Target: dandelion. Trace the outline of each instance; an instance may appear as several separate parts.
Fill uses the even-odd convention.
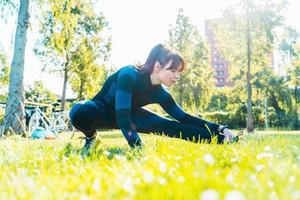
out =
[[[271,151],[271,147],[270,146],[266,146],[264,147],[265,151],[269,152],[267,151]]]
[[[256,181],[256,176],[254,175],[250,175],[249,178],[250,180],[255,181]]]
[[[19,169],[18,172],[22,177],[27,176],[28,172],[28,170],[23,168],[21,169]]]
[[[212,154],[207,153],[203,155],[203,158],[206,163],[210,165],[213,165],[215,162],[215,160],[213,156],[212,155]]]
[[[122,161],[126,161],[127,160],[125,156],[117,155],[115,155],[115,158],[118,160]]]
[[[161,185],[166,185],[167,182],[165,178],[161,177],[160,178],[159,176],[158,181]]]
[[[98,191],[100,188],[100,183],[98,179],[95,179],[92,185],[93,190]]]
[[[219,192],[213,189],[209,189],[204,191],[200,194],[199,199],[202,200],[218,200],[220,199],[220,195]]]
[[[229,174],[228,175],[226,178],[226,181],[230,183],[234,181],[234,179],[233,175]]]
[[[89,200],[89,197],[85,195],[82,195],[80,198],[80,200]]]
[[[142,158],[141,161],[143,162],[148,160],[148,156],[147,158],[146,156]]]
[[[273,188],[274,184],[273,181],[269,180],[268,181],[268,186],[271,188]]]
[[[56,154],[53,158],[55,161],[59,161],[59,158]]]
[[[30,188],[34,188],[35,187],[35,183],[32,178],[27,176],[27,177],[24,178],[24,181],[26,185]]]
[[[174,158],[175,160],[179,160],[182,159],[182,156],[175,156]]]
[[[41,188],[42,191],[46,192],[47,191],[47,187],[44,185],[42,185]]]
[[[136,178],[134,181],[134,182],[135,185],[139,185],[141,183],[141,179],[140,178]]]
[[[289,180],[292,184],[295,180],[296,179],[295,176],[291,176],[290,175]]]
[[[103,154],[107,156],[111,155],[110,154],[110,152],[108,151],[104,151]]]
[[[129,177],[127,177],[124,182],[122,186],[123,186],[123,189],[129,193],[133,193],[134,192],[134,188],[132,183],[132,179]]]
[[[194,177],[196,178],[200,178],[200,173],[198,171],[194,171],[193,174]]]
[[[162,172],[166,172],[167,171],[167,167],[166,163],[162,162],[161,162],[159,166],[159,170]]]
[[[259,172],[266,167],[262,164],[258,164],[260,165],[256,165],[255,168],[256,171]]]
[[[152,182],[154,177],[152,173],[151,172],[147,172],[147,171],[143,173],[143,180],[147,183],[151,183]]]
[[[278,198],[278,194],[277,196],[276,192],[272,192],[270,195],[270,199],[273,200],[279,199]]]
[[[177,180],[179,183],[183,183],[185,180],[186,179],[182,176],[179,176],[177,179]]]
[[[273,154],[271,153],[264,153],[266,152],[259,154],[255,157],[258,159],[261,159],[269,157],[272,158],[273,156]]]
[[[225,196],[225,200],[244,200],[245,198],[245,197],[240,191],[234,190],[233,191],[227,192]]]

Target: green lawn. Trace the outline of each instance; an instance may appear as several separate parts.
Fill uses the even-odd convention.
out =
[[[141,135],[146,147],[139,151],[131,151],[128,147],[124,138],[118,131],[112,132],[98,132],[101,142],[91,156],[86,159],[81,159],[79,151],[83,144],[77,137],[71,140],[69,136],[64,135],[60,139],[40,141],[13,137],[0,141],[0,199],[151,199],[251,199],[256,200],[275,199],[300,199],[300,131],[296,132],[260,132],[250,135],[245,135],[239,144],[224,145],[210,144],[197,144],[171,138],[149,135]]]

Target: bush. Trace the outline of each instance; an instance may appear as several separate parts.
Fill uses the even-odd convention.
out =
[[[229,113],[227,112],[218,111],[214,112],[209,112],[201,113],[201,116],[200,117],[208,121],[209,121],[220,124],[225,124],[226,121],[228,121],[229,115]]]

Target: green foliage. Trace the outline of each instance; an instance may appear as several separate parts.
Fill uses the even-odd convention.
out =
[[[166,199],[247,199],[251,200],[262,199],[299,199],[300,172],[299,149],[300,142],[299,131],[295,132],[258,132],[252,135],[245,135],[240,144],[225,145],[207,144],[198,144],[171,138],[148,135],[141,136],[145,144],[143,149],[138,151],[131,151],[123,136],[119,132],[98,132],[101,138],[101,144],[93,151],[91,156],[81,160],[79,151],[83,144],[77,139],[70,140],[60,139],[49,141],[37,141],[27,139],[11,138],[0,140],[1,171],[0,199],[7,199],[107,199],[149,199],[153,200]]]
[[[289,81],[289,85],[293,88],[292,91],[292,95],[294,104],[298,105],[297,110],[299,113],[300,111],[300,105],[299,107],[300,99],[300,43],[295,43],[292,48],[294,53],[292,59],[292,65],[289,71],[288,72],[288,77],[290,77]]]
[[[63,93],[65,93],[66,85],[69,80],[72,87],[80,99],[90,96],[89,89],[100,83],[104,76],[102,68],[107,58],[108,58],[111,44],[107,29],[108,24],[105,18],[102,14],[96,14],[91,1],[73,0],[67,0],[63,1],[57,0],[48,0],[49,9],[44,11],[44,17],[42,21],[42,26],[41,30],[42,37],[35,51],[43,59],[46,64],[45,68],[49,71],[61,74],[64,78],[64,84]]]
[[[209,121],[212,121],[216,123],[223,124],[228,124],[229,120],[229,114],[228,112],[216,111],[214,112],[207,112],[201,113],[200,117],[205,119]]]
[[[73,76],[70,77],[70,81],[72,88],[78,95],[79,100],[90,98],[96,93],[107,78],[107,73],[104,65],[100,66],[95,63],[95,61],[97,58],[98,54],[96,49],[94,49],[89,45],[87,40],[84,40],[83,44],[79,48],[77,52],[75,53],[73,58],[75,70]]]
[[[49,90],[45,88],[42,81],[34,81],[33,86],[29,87],[25,92],[25,98],[30,101],[32,101],[38,103],[43,103],[56,102],[57,100],[57,99],[56,95]]]
[[[208,111],[221,110],[228,113],[226,122],[234,127],[244,127],[246,124],[246,117],[247,109],[246,104],[249,93],[247,91],[251,91],[252,112],[254,124],[256,128],[264,127],[265,119],[265,109],[264,101],[267,100],[268,119],[269,127],[287,127],[293,129],[298,129],[299,119],[298,114],[299,108],[297,101],[299,83],[297,77],[298,77],[297,64],[293,64],[287,76],[280,76],[274,73],[272,67],[272,53],[278,40],[275,31],[275,27],[283,27],[283,17],[282,12],[285,7],[285,3],[275,3],[272,1],[263,1],[257,2],[244,0],[236,7],[228,8],[224,13],[224,18],[219,20],[212,21],[210,25],[213,29],[218,42],[218,47],[220,52],[229,62],[230,80],[234,86],[221,92],[222,98],[218,97],[219,91],[213,97],[208,107]],[[280,48],[295,57],[297,53],[296,43],[299,33],[289,28],[284,29],[286,34]],[[250,45],[251,49],[251,67],[250,69],[251,77],[250,85],[247,86],[247,65],[249,57],[247,55],[247,30],[250,35],[251,43]],[[249,26],[251,29],[247,29],[247,18],[250,22]],[[238,12],[238,8],[242,8],[242,13]],[[216,120],[222,121],[216,114]]]
[[[3,124],[4,117],[5,111],[5,109],[1,107],[0,108],[0,124]]]
[[[8,87],[9,81],[10,68],[8,64],[6,56],[0,52],[0,89],[2,89],[2,90]]]
[[[187,64],[190,60],[189,56],[191,52],[189,50],[191,49],[192,41],[189,40],[192,36],[193,30],[195,29],[194,27],[190,22],[188,17],[184,15],[183,10],[179,9],[177,16],[175,27],[171,27],[169,31],[169,39],[168,43],[171,48],[177,51],[182,55],[186,62]],[[185,100],[184,98],[189,98],[190,96],[188,90],[188,81],[189,83],[187,76],[189,75],[186,73],[182,73],[179,79],[179,80],[172,89],[172,92],[181,107],[184,104]]]
[[[212,69],[210,66],[210,62],[209,51],[207,45],[201,37],[198,30],[196,28],[190,21],[188,17],[184,15],[183,11],[181,8],[178,13],[175,26],[169,30],[169,39],[168,43],[170,47],[181,53],[184,58],[186,62],[186,69],[181,75],[179,80],[171,90],[179,104],[185,108],[191,108],[192,106],[195,108],[194,112],[203,111],[208,106],[209,100],[212,94],[210,89],[214,86]]]

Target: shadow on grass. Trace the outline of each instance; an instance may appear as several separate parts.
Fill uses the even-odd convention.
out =
[[[257,135],[257,137],[254,135],[253,134],[251,138],[254,139],[258,138],[261,139],[293,139],[291,140],[297,139],[297,140],[299,139],[300,141],[300,134],[265,134],[261,135]]]
[[[266,137],[281,138],[289,138],[296,139],[294,138],[300,139],[300,134],[266,134]]]
[[[99,133],[98,136],[102,139],[113,139],[120,138],[124,138],[124,136],[122,134],[118,133],[103,134]]]
[[[142,150],[141,148],[137,149],[131,149],[128,147],[114,147],[98,148],[99,145],[96,145],[94,149],[91,150],[91,154],[87,157],[90,159],[97,159],[101,157],[101,156],[105,156],[110,160],[116,157],[117,159],[127,158],[125,159],[130,160],[136,157],[141,157],[142,155]],[[62,154],[63,156],[68,157],[76,156],[80,156],[81,150],[81,148],[74,147],[72,144],[73,143],[67,143],[64,148]]]
[[[293,134],[289,133],[279,134],[273,133],[269,133],[267,134],[253,134],[249,135],[249,134],[246,135],[241,137],[241,141],[246,144],[249,142],[264,142],[285,141],[285,143],[290,141],[292,143],[296,143],[300,142],[300,134]]]

